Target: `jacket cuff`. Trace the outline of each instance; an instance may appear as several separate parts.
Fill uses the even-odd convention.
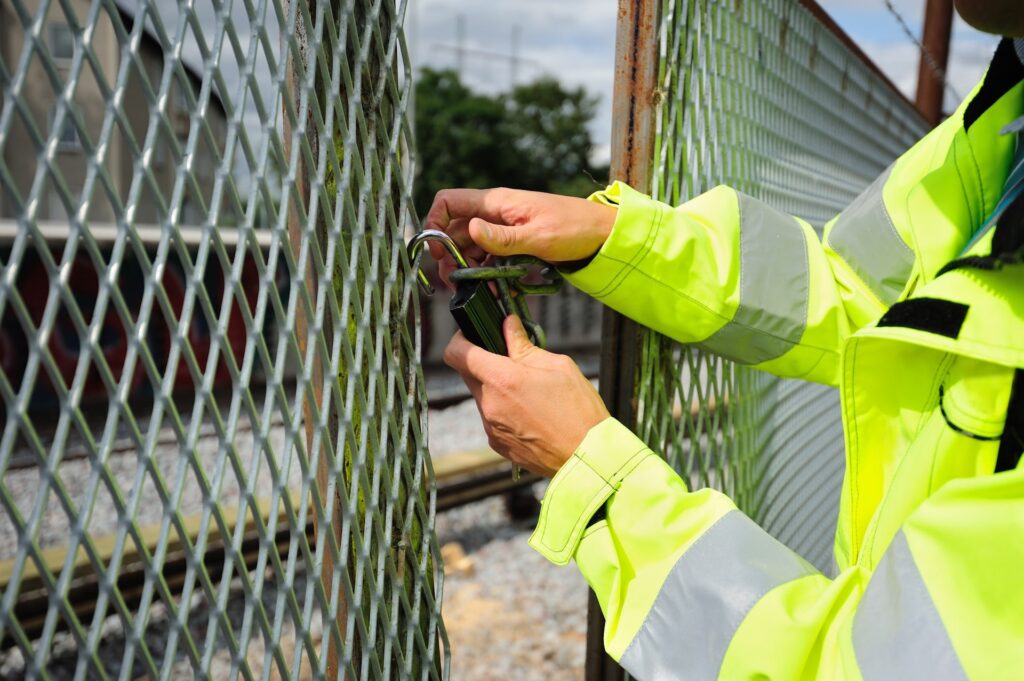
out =
[[[615,182],[606,189],[592,194],[587,200],[617,207],[617,214],[610,236],[587,265],[574,271],[562,271],[563,276],[577,288],[596,298],[600,298],[615,289],[624,277],[641,262],[653,245],[658,226],[662,221],[666,206],[620,182]]]
[[[590,429],[581,444],[553,478],[545,493],[537,526],[529,541],[531,546],[553,563],[563,566],[570,561],[591,517],[619,487],[622,481],[643,459],[652,454],[651,450],[628,429],[614,418],[608,418]]]

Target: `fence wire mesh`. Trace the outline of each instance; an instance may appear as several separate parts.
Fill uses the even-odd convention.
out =
[[[0,678],[446,678],[449,657],[442,624],[432,475],[425,447],[425,396],[419,364],[418,303],[403,245],[410,214],[411,136],[405,114],[412,85],[402,27],[405,2],[388,0],[297,2],[285,0],[0,0],[0,391],[4,424],[0,451]]]
[[[819,230],[891,162],[927,130],[914,108],[828,25],[812,3],[789,0],[664,0],[661,4],[655,145],[651,192],[656,197],[674,206],[719,184],[728,185],[811,222]],[[648,332],[642,339],[636,385],[639,434],[660,450],[694,487],[713,486],[726,490],[748,514],[821,569],[829,573],[843,462],[843,442],[837,391],[833,388],[774,378]]]

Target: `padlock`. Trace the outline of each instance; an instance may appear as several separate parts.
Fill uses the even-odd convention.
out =
[[[503,332],[503,321],[507,315],[501,304],[492,291],[487,281],[464,281],[458,283],[454,294],[449,303],[449,310],[463,334],[471,342],[493,353],[504,355],[508,354]],[[454,242],[447,234],[438,230],[424,230],[409,240],[408,251],[410,261],[414,262],[425,241],[439,241],[452,257],[459,268],[470,267]],[[426,294],[432,294],[434,290],[422,269],[418,269],[418,278]]]

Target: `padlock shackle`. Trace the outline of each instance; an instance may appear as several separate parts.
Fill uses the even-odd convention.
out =
[[[410,262],[415,263],[424,244],[428,241],[437,241],[441,243],[452,257],[460,268],[465,268],[469,265],[450,236],[440,230],[426,229],[415,235],[409,242],[407,248]],[[434,290],[422,268],[418,268],[417,274],[420,285],[428,295],[433,294]]]

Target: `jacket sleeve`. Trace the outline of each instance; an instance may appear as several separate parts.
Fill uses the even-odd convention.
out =
[[[1024,469],[1007,475],[952,481],[915,511],[873,569],[857,564],[828,579],[742,514],[724,494],[708,489],[690,492],[675,472],[622,425],[610,418],[592,429],[567,465],[551,481],[531,545],[556,564],[574,558],[598,599],[606,619],[605,650],[637,679],[757,679],[1000,678],[999,670],[1024,668],[1024,647],[1019,645],[1024,590],[1016,588],[1016,571],[1024,557],[1019,531],[1024,522]],[[587,523],[602,504],[607,514],[597,522]]]
[[[821,241],[810,225],[733,189],[721,185],[675,208],[651,199],[620,182],[590,198],[619,208],[610,238],[586,267],[566,275],[571,283],[618,311],[680,342],[697,344],[713,353],[787,377],[801,378],[834,385],[838,383],[840,347],[851,332],[881,315],[903,289],[914,256],[901,240],[893,257],[896,261],[884,290],[874,291],[835,250]],[[882,190],[874,184],[860,201],[869,201]]]
[[[841,346],[850,334],[880,317],[890,306],[933,278],[943,265],[958,256],[966,242],[984,222],[999,198],[1008,170],[1005,159],[1013,155],[1013,136],[998,134],[1002,125],[1019,107],[1012,91],[967,126],[966,118],[980,84],[953,114],[904,153],[823,229],[823,239],[805,222],[735,190],[721,185],[677,207],[658,202],[619,182],[591,196],[591,200],[618,207],[618,214],[609,238],[588,265],[565,276],[577,287],[638,322],[679,341],[696,344],[719,355],[782,376],[836,385],[839,379]],[[917,215],[929,215],[928,223],[913,227]]]

